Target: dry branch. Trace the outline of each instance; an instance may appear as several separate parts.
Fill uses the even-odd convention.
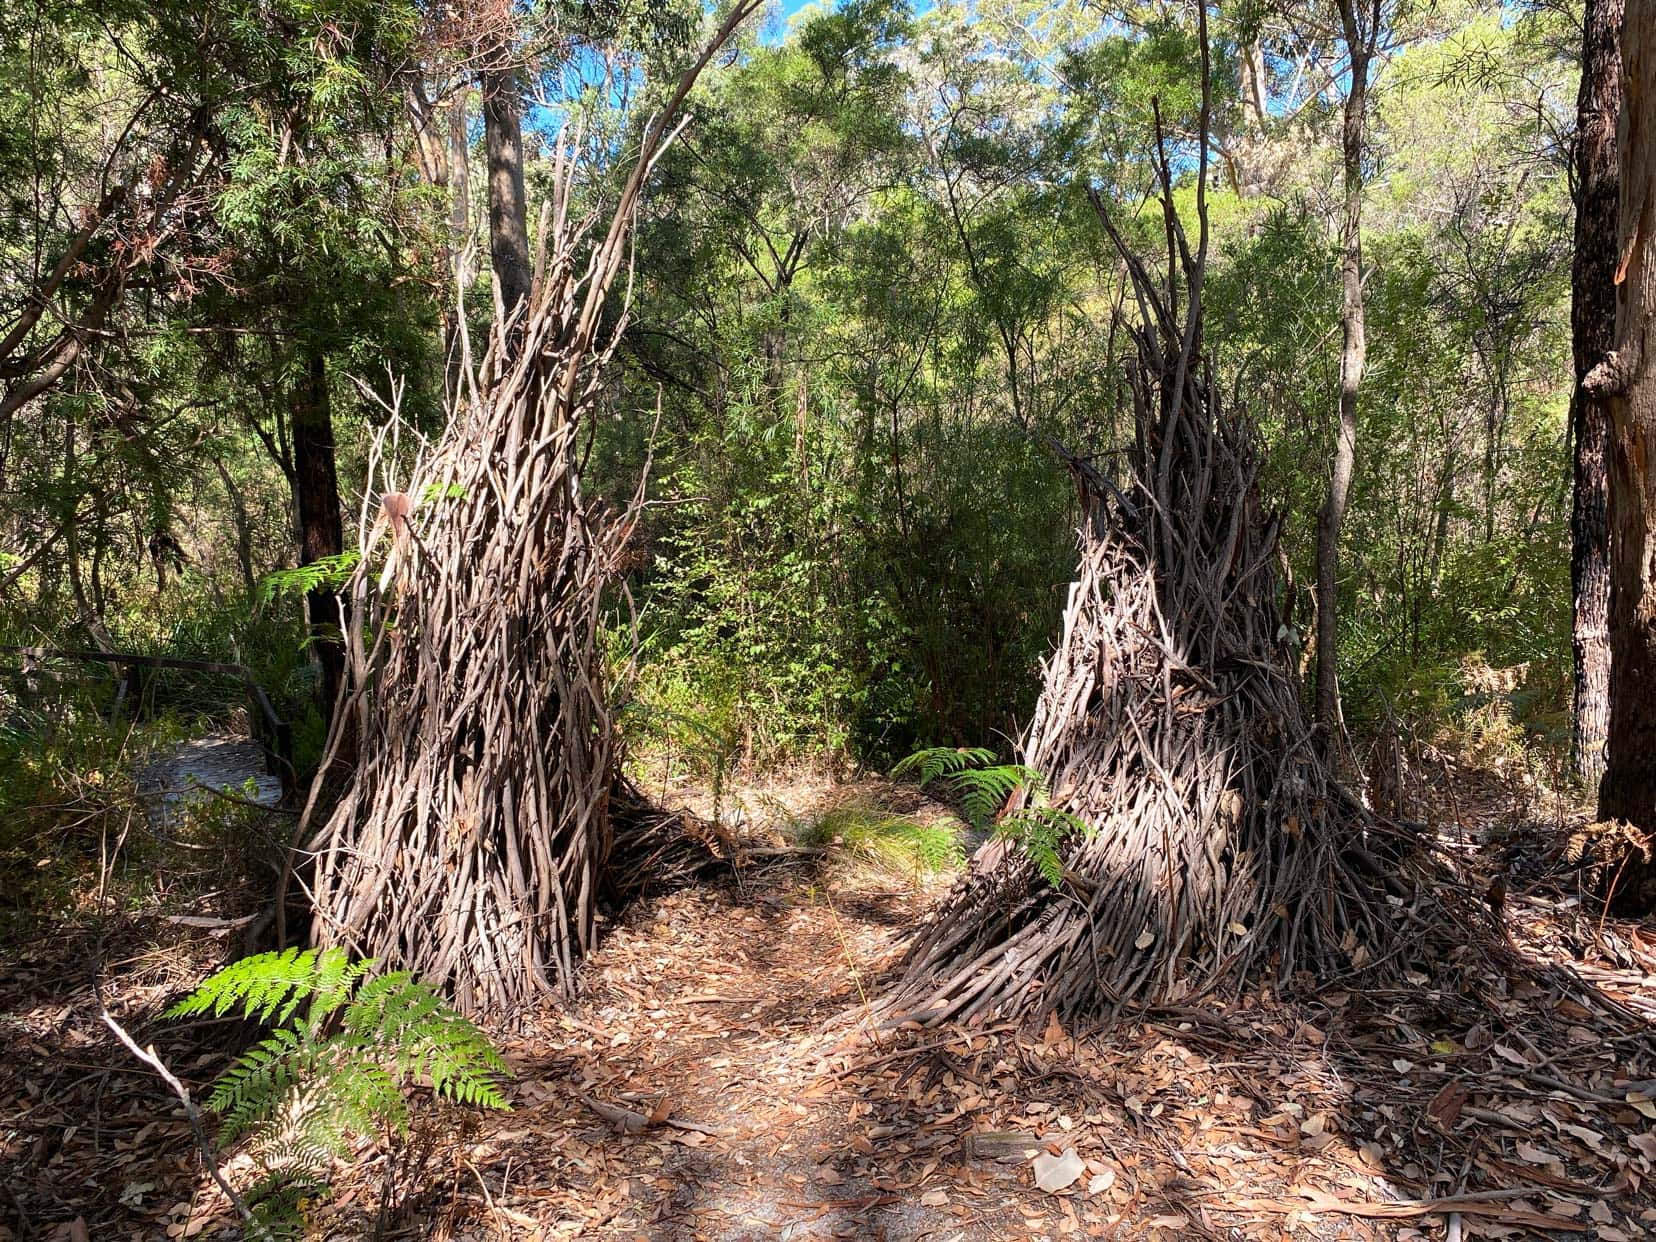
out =
[[[666,810],[653,803],[624,773],[617,773],[609,798],[613,840],[611,860],[604,877],[604,896],[611,905],[620,906],[644,894],[681,887],[735,867],[739,850],[744,857],[749,854],[722,826],[682,810]]]
[[[1176,297],[1129,247],[1099,202],[1099,212],[1131,275],[1140,318],[1122,326],[1135,344],[1127,369],[1135,434],[1120,480],[1061,448],[1081,497],[1080,568],[1020,758],[1048,778],[1051,804],[1074,814],[1093,830],[1068,841],[1056,889],[1010,841],[993,841],[912,945],[894,1002],[899,1015],[933,1023],[994,1012],[1115,1014],[1129,1004],[1164,1002],[1267,978],[1281,986],[1360,968],[1390,953],[1399,938],[1384,896],[1392,878],[1385,826],[1342,789],[1324,759],[1304,706],[1289,632],[1279,610],[1277,520],[1260,506],[1254,432],[1244,412],[1224,408],[1200,344],[1203,246],[1193,255],[1170,205],[1166,209],[1170,270],[1184,272]]]
[[[608,220],[574,217],[578,168],[562,146],[554,165],[531,298],[493,331],[482,363],[467,368],[467,396],[452,411],[440,441],[417,461],[405,486],[389,478],[375,507],[361,516],[361,563],[348,586],[350,700],[336,718],[324,774],[344,737],[354,733],[360,757],[333,812],[308,841],[316,939],[415,973],[448,991],[465,1012],[509,1013],[543,995],[570,993],[579,959],[593,946],[597,897],[611,848],[610,798],[617,771],[617,742],[600,646],[603,599],[633,521],[590,501],[581,490],[582,437],[621,326],[601,327],[607,294],[625,262],[629,231],[645,179],[670,138],[679,108],[703,66],[754,7],[739,4],[646,131],[636,163]],[[378,464],[390,470],[394,446],[382,436]]]

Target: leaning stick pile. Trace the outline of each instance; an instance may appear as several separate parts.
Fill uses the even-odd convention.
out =
[[[435,448],[420,458],[405,489],[388,488],[362,520],[362,560],[348,588],[350,698],[337,713],[323,780],[334,756],[355,750],[359,758],[333,811],[307,842],[315,939],[414,972],[447,990],[465,1012],[506,1014],[546,994],[569,994],[580,959],[594,942],[596,904],[612,842],[609,799],[616,776],[617,742],[600,648],[603,597],[630,529],[631,517],[611,518],[581,493],[582,440],[621,327],[601,325],[606,296],[626,260],[628,235],[645,178],[671,136],[670,126],[701,69],[755,5],[739,4],[645,134],[636,164],[608,221],[571,216],[578,174],[573,156],[559,157],[542,218],[533,294],[498,324]]]
[[[1303,972],[1322,977],[1369,963],[1396,939],[1385,901],[1388,868],[1375,857],[1377,822],[1337,783],[1306,715],[1289,639],[1278,608],[1277,521],[1261,509],[1257,485],[1259,459],[1247,417],[1223,406],[1200,347],[1200,271],[1170,214],[1169,232],[1184,263],[1185,315],[1104,218],[1127,263],[1140,311],[1127,368],[1135,434],[1119,485],[1091,462],[1064,453],[1081,497],[1080,566],[1021,757],[1048,780],[1048,801],[1085,821],[1092,831],[1067,841],[1061,885],[1052,886],[1013,842],[994,840],[912,944],[896,995],[899,1013],[926,1022],[1045,1012],[1110,1016],[1133,1004],[1171,1001],[1264,979],[1288,986]]]
[[[593,935],[597,873],[609,851],[607,806],[615,744],[599,645],[602,595],[627,532],[624,523],[608,521],[580,493],[578,435],[611,346],[597,344],[583,310],[611,279],[614,257],[597,248],[581,267],[577,257],[587,225],[567,221],[571,168],[563,168],[537,296],[507,330],[495,334],[475,397],[455,410],[440,442],[419,464],[406,491],[385,493],[365,535],[363,562],[351,584],[350,671],[355,694],[342,718],[354,731],[359,760],[338,806],[312,842],[315,939],[418,972],[472,1012],[510,1010],[545,989],[566,990]]]

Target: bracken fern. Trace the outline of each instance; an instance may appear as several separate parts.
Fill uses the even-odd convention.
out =
[[[997,763],[994,752],[985,748],[933,747],[906,756],[893,770],[892,777],[915,776],[922,787],[936,781],[948,787],[958,800],[964,817],[978,832],[992,833],[1017,843],[1052,886],[1059,886],[1063,877],[1060,847],[1067,837],[1090,834],[1090,826],[1071,812],[1040,803],[1048,788],[1043,774],[1028,765]],[[1019,791],[1025,793],[1025,805],[1014,813],[1001,813]]]
[[[406,1090],[420,1084],[457,1103],[500,1109],[509,1108],[500,1083],[507,1065],[482,1032],[407,971],[374,976],[372,960],[352,961],[343,950],[288,950],[244,958],[212,976],[167,1013],[171,1017],[240,1012],[277,1027],[239,1058],[215,1083],[207,1103],[221,1117],[220,1142],[245,1138],[260,1175],[248,1195],[261,1206],[261,1226],[274,1233],[295,1224],[287,1206],[324,1187],[330,1160],[346,1155],[355,1136],[406,1136],[410,1122]]]

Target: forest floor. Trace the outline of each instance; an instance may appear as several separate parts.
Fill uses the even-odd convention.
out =
[[[1573,825],[1565,808],[1537,809],[1521,783],[1461,770],[1435,785],[1440,842],[1476,883],[1515,860],[1505,919],[1522,969],[1500,968],[1475,944],[1394,988],[1331,987],[1292,1003],[1266,995],[1151,1013],[1101,1032],[1063,1027],[872,1031],[867,1009],[901,954],[902,939],[947,886],[835,855],[787,858],[634,903],[611,926],[576,1005],[548,1009],[500,1039],[515,1072],[512,1112],[480,1116],[429,1106],[399,1168],[369,1148],[310,1212],[315,1237],[373,1237],[383,1187],[403,1201],[385,1237],[712,1240],[839,1238],[973,1242],[1018,1238],[1646,1237],[1656,1222],[1656,927],[1590,915],[1556,853]],[[233,1223],[166,1088],[116,1044],[100,1021],[101,1002],[199,1091],[249,1037],[244,1024],[161,1022],[163,1005],[237,953],[250,880],[225,876],[221,859],[197,857],[195,876],[157,875],[143,900],[88,905],[65,923],[0,949],[0,1239],[234,1237]],[[756,836],[767,818],[803,820],[852,795],[927,814],[912,789],[798,782],[751,796]]]

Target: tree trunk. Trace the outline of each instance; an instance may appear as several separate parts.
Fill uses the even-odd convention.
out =
[[[1620,102],[1620,59],[1617,42],[1625,0],[1587,0],[1575,154],[1576,188],[1575,256],[1573,266],[1572,330],[1576,388],[1572,395],[1571,430],[1573,442],[1572,563],[1574,690],[1574,763],[1584,786],[1595,790],[1604,770],[1604,744],[1609,721],[1610,663],[1608,632],[1610,585],[1609,548],[1609,412],[1606,402],[1582,391],[1581,381],[1613,348],[1616,321],[1615,250],[1617,211],[1616,128]]]
[[[80,570],[80,551],[78,510],[81,491],[78,473],[77,422],[71,418],[64,421],[63,493],[65,500],[64,540],[67,574],[78,621],[99,651],[116,651],[116,645],[104,624],[100,613],[88,598]]]
[[[515,74],[509,70],[486,70],[482,76],[483,105],[488,182],[488,206],[491,260],[500,313],[505,319],[531,294],[532,270],[528,235],[521,121],[522,98]]]
[[[1335,454],[1327,495],[1317,526],[1317,663],[1315,689],[1315,718],[1326,742],[1336,731],[1341,719],[1337,650],[1339,543],[1354,470],[1360,385],[1366,358],[1365,318],[1362,287],[1361,216],[1363,186],[1362,151],[1364,136],[1368,70],[1379,23],[1379,0],[1373,0],[1368,31],[1362,30],[1354,0],[1338,0],[1350,65],[1350,80],[1345,101],[1342,128],[1344,206],[1342,280],[1342,349],[1340,371],[1339,419]]]
[[[335,459],[335,447],[325,358],[314,349],[309,355],[291,401],[295,494],[299,523],[301,564],[310,564],[326,557],[337,557],[343,550],[343,527]],[[322,587],[307,593],[306,610],[311,642],[321,667],[324,716],[331,716],[343,678],[344,656],[340,598],[333,588]]]
[[[231,476],[222,459],[214,458],[214,465],[225,489],[230,515],[235,529],[237,561],[246,592],[251,597],[257,586],[253,565],[252,550],[252,518],[240,489]]]
[[[1606,769],[1600,788],[1600,819],[1623,821],[1645,835],[1656,834],[1656,371],[1649,367],[1647,337],[1656,318],[1656,256],[1649,245],[1656,198],[1656,5],[1628,5],[1622,31],[1622,109],[1618,124],[1620,253],[1622,280],[1618,287],[1615,352],[1588,376],[1583,388],[1590,394],[1608,396],[1611,415],[1611,542],[1610,653],[1615,676],[1611,684]],[[1650,909],[1656,892],[1656,866],[1635,848],[1616,883],[1618,903]]]
[[[469,192],[469,146],[466,92],[459,92],[448,106],[448,156],[450,208],[449,230],[456,284],[462,292],[475,280],[475,257],[471,247],[472,239],[471,210]]]
[[[469,190],[469,142],[467,122],[467,93],[460,90],[446,106],[447,186],[449,201],[448,242],[450,273],[454,282],[451,299],[444,309],[442,322],[447,408],[457,408],[465,389],[465,352],[461,331],[467,292],[476,278],[476,256],[474,251]]]

